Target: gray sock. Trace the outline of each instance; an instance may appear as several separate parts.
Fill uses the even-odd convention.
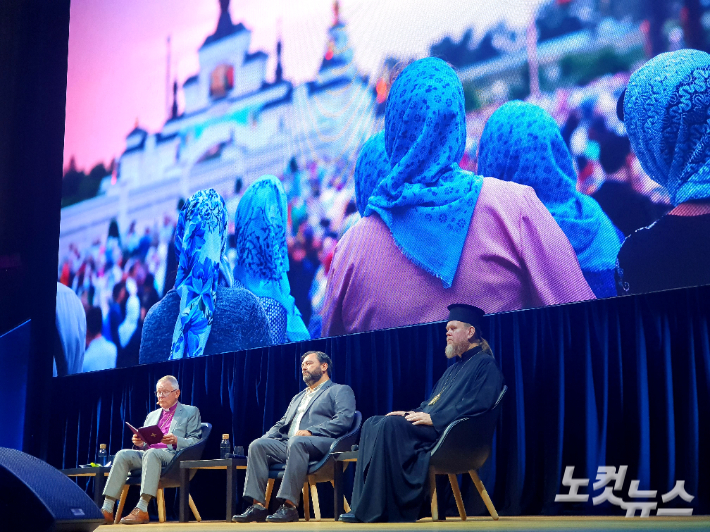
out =
[[[102,509],[111,514],[113,514],[114,508],[115,503],[116,499],[106,496],[102,508]]]
[[[136,508],[140,509],[142,511],[147,512],[148,508],[148,504],[152,496],[147,494],[142,494],[136,506]]]

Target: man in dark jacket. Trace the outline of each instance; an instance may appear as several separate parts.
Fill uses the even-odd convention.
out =
[[[284,415],[265,435],[251,443],[249,447],[244,497],[254,503],[243,514],[234,516],[232,521],[239,522],[269,521],[274,522],[290,522],[299,520],[297,508],[302,488],[307,476],[309,461],[318,460],[326,454],[335,439],[347,433],[352,425],[355,409],[354,394],[350,386],[335,384],[330,380],[332,362],[329,356],[319,351],[311,351],[304,354],[301,359],[303,378],[308,387],[292,399]],[[266,498],[265,494],[269,473],[269,466],[276,463],[285,463],[284,475],[277,497],[284,502],[275,513],[267,517]]]

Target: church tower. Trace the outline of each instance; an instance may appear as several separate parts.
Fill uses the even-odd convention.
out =
[[[336,0],[333,5],[333,23],[328,32],[328,40],[317,78],[318,83],[323,84],[335,79],[344,77],[353,79],[357,74],[356,67],[352,64],[353,52],[349,44],[349,39],[345,24],[340,20],[340,9],[339,2]]]

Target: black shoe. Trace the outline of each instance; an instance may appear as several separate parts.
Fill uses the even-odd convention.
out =
[[[345,513],[340,515],[339,520],[343,522],[352,523],[360,523],[361,521],[357,518],[353,512],[348,512],[350,513]]]
[[[266,521],[268,515],[268,511],[265,507],[255,504],[247,509],[243,514],[239,515],[233,515],[232,522],[244,523],[249,522],[262,522]]]
[[[299,516],[297,508],[282,504],[276,512],[266,518],[266,521],[271,522],[280,523],[291,522],[295,522],[299,521]]]

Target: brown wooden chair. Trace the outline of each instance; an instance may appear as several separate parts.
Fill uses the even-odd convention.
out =
[[[200,460],[212,428],[211,423],[201,423],[202,430],[201,437],[199,442],[176,453],[172,460],[166,465],[162,469],[156,497],[159,519],[162,524],[166,520],[164,493],[164,488],[178,488],[180,484],[180,462],[188,460]],[[115,520],[116,525],[120,522],[129,488],[132,485],[140,485],[141,479],[141,469],[135,469],[130,472],[121,494]],[[191,495],[189,495],[189,504],[196,521],[201,521],[201,517],[196,507]],[[191,480],[197,470],[191,470],[189,478]]]
[[[314,516],[317,521],[321,521],[321,515],[317,488],[316,483],[329,482],[334,486],[334,468],[335,458],[334,454],[352,450],[351,447],[359,442],[360,431],[362,420],[362,414],[356,410],[350,431],[333,442],[328,452],[322,459],[310,462],[307,479],[302,490],[303,495],[304,517],[307,522],[310,518],[310,507],[309,492],[313,502]],[[275,480],[283,478],[286,464],[275,464],[270,467],[265,498],[265,503],[268,508]],[[346,498],[343,505],[348,513],[350,508]]]
[[[466,515],[458,483],[457,474],[469,473],[493,520],[498,520],[498,515],[492,502],[486,490],[477,473],[489,456],[491,452],[493,438],[501,410],[500,405],[508,387],[504,386],[494,406],[484,413],[452,422],[446,429],[431,452],[429,472],[429,481],[431,496],[431,504],[432,520],[439,521],[436,484],[435,479],[437,474],[447,474],[449,479],[461,519],[466,521]]]

